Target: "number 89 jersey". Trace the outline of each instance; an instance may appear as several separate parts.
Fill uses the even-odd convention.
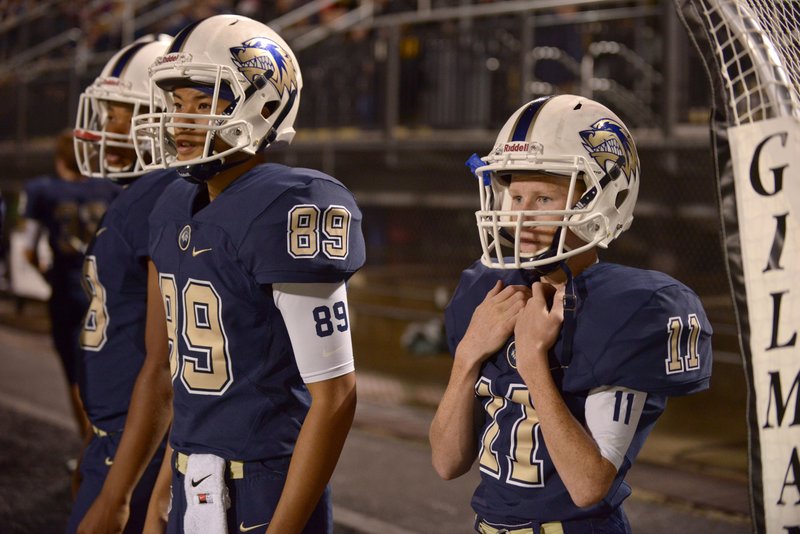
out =
[[[166,313],[174,396],[174,419],[170,440],[176,450],[187,453],[211,453],[226,458],[247,461],[289,456],[311,401],[297,366],[284,319],[273,300],[270,283],[331,283],[345,281],[364,264],[365,255],[360,212],[350,192],[339,182],[321,172],[264,163],[243,174],[208,204],[196,210],[199,195],[205,195],[205,187],[177,180],[164,192],[150,219],[150,253],[157,269]],[[347,310],[334,310],[329,322],[339,326],[348,323],[337,320]],[[326,325],[316,324],[317,333],[327,334]],[[307,319],[319,323],[323,318],[315,316]]]
[[[587,396],[599,388],[611,390],[612,402],[591,410],[593,423],[633,435],[608,494],[598,505],[579,509],[571,499],[552,462],[526,384],[517,371],[517,357],[513,335],[483,366],[475,387],[476,399],[484,409],[483,425],[478,431],[481,482],[471,502],[478,515],[492,522],[520,524],[530,521],[565,521],[607,516],[631,494],[624,478],[666,404],[667,396],[691,394],[708,388],[711,371],[711,327],[698,297],[689,288],[663,273],[598,262],[573,279],[577,300],[571,361],[563,353],[563,332],[549,353],[553,378],[568,409],[580,424],[587,424]],[[528,273],[521,270],[503,271],[484,267],[479,262],[464,272],[446,312],[448,343],[453,354],[466,331],[474,311],[499,278],[506,285],[530,285]],[[633,390],[647,394],[638,419],[632,418]]]

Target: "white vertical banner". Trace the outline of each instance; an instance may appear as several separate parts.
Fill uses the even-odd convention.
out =
[[[751,432],[757,432],[762,470],[761,474],[765,527],[768,534],[800,534],[800,349],[800,188],[800,121],[792,118],[776,118],[728,129],[734,178],[743,270],[750,330],[749,343],[753,376],[750,394],[755,396],[755,414],[750,414]]]

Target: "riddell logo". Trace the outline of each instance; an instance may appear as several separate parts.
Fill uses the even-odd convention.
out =
[[[181,53],[172,53],[162,56],[158,57],[155,61],[153,66],[157,66],[166,63],[175,62],[180,58],[185,55]]]
[[[515,143],[505,143],[503,150],[505,152],[527,152],[529,149],[529,143],[525,142],[519,142]]]

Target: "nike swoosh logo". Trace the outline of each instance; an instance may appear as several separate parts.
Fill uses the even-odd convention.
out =
[[[113,459],[110,457],[106,457],[104,461],[105,465],[107,466],[111,466],[113,463]]]
[[[95,236],[98,237],[104,232],[107,230],[107,227],[102,227],[96,232]]]
[[[268,526],[269,522],[265,523],[251,526],[247,527],[244,524],[244,522],[242,522],[239,527],[240,532],[248,532],[258,528],[262,528]]]
[[[212,474],[209,474],[205,476],[198,480],[196,480],[192,479],[191,482],[192,487],[196,487],[206,479],[212,476]]]
[[[212,250],[212,248],[210,248],[202,249],[198,250],[193,247],[192,252],[192,256],[195,257],[202,253],[207,252]]]
[[[346,345],[342,345],[332,350],[323,350],[322,357],[325,358],[329,357],[337,353],[346,348]]]

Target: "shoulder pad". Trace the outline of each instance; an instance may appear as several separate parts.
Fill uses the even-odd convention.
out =
[[[606,385],[619,385],[642,391],[667,395],[684,395],[707,389],[709,385],[712,363],[711,337],[712,329],[699,298],[693,291],[680,282],[662,273],[612,266],[597,270],[577,279],[578,303],[573,359],[565,373],[564,390],[580,391]]]
[[[365,247],[361,227],[362,216],[351,193],[338,181],[320,172],[308,169],[295,169],[278,165],[265,166],[263,179],[249,181],[242,194],[251,195],[263,187],[273,199],[253,220],[243,237],[240,247],[240,254],[255,276],[259,283],[294,282],[333,282],[346,280],[362,266],[365,260]]]

